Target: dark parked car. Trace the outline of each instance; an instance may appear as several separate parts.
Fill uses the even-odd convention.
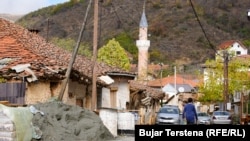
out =
[[[172,124],[177,125],[181,123],[181,118],[180,111],[178,107],[179,106],[173,105],[163,105],[165,106],[161,107],[157,113],[156,122],[157,125],[168,124]]]
[[[230,112],[226,111],[214,111],[211,116],[211,124],[232,124],[232,114],[231,116]]]

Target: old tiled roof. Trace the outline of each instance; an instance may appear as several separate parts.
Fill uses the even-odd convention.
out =
[[[43,79],[41,78],[48,79],[50,75],[52,79],[53,78],[62,79],[69,64],[72,53],[62,49],[50,43],[46,42],[46,40],[40,36],[36,34],[31,32],[24,28],[20,26],[0,18],[0,60],[11,58],[12,60],[8,62],[6,66],[0,62],[0,74],[6,78],[21,77],[28,74],[19,74],[10,72],[10,68],[18,64],[31,64],[30,69],[34,71],[38,78]],[[72,71],[72,77],[86,82],[90,83],[92,79],[92,67],[93,63],[90,59],[83,56],[78,55],[75,60]],[[108,72],[128,74],[131,75],[131,73],[114,67],[109,66],[103,63],[97,63],[97,70],[96,75],[99,76],[103,75]],[[99,80],[97,81],[101,84],[104,84]]]
[[[239,43],[243,48],[247,48],[239,41],[235,40],[227,40],[229,41],[222,42],[218,47],[219,50],[223,50],[228,48],[232,46],[235,42]]]
[[[195,78],[190,77],[192,76],[184,75],[186,76],[180,75],[176,75],[176,79],[175,76],[171,76],[165,77],[161,79],[159,79],[153,80],[148,82],[148,86],[155,87],[163,87],[168,84],[171,83],[175,83],[176,81],[176,84],[188,84],[192,86],[193,87],[197,87],[198,83],[197,81],[199,81]]]
[[[150,87],[142,84],[137,81],[132,80],[130,81],[129,82],[130,86],[130,90],[133,91],[139,90],[140,91],[153,98],[154,99],[159,100],[163,98],[164,98],[165,95],[163,91],[156,89]]]

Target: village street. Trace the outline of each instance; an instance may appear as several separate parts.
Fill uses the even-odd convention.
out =
[[[109,141],[134,141],[135,139],[136,138],[132,135],[121,135],[117,136],[114,140],[106,140]]]

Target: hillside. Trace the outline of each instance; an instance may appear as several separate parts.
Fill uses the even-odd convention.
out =
[[[169,64],[197,64],[202,63],[209,58],[214,58],[214,48],[223,41],[228,40],[241,40],[247,47],[250,46],[250,25],[247,16],[247,11],[250,7],[249,0],[225,0],[221,1],[215,0],[192,0],[190,4],[190,0],[147,0],[145,9],[149,27],[149,39],[151,43],[150,50],[150,61],[155,63],[162,62]],[[103,46],[110,39],[115,37],[122,41],[121,45],[129,51],[136,49],[135,43],[138,38],[139,23],[143,9],[143,0],[102,0],[99,5],[99,47]],[[89,0],[82,0],[76,1],[72,0],[71,2],[45,8],[39,10],[28,14],[16,22],[30,29],[38,29],[40,35],[49,40],[54,37],[78,39],[81,26],[85,15]],[[82,40],[82,42],[88,43],[91,48],[93,33],[93,3],[92,8],[89,14]],[[136,52],[130,52],[136,61]],[[199,17],[197,18],[195,14]]]

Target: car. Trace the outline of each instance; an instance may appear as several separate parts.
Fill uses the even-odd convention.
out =
[[[210,125],[211,123],[211,119],[210,115],[209,115],[205,112],[197,112],[197,118],[198,116],[197,124],[199,125],[203,124],[204,125]]]
[[[163,105],[159,110],[157,113],[156,120],[156,125],[167,125],[165,124],[177,125],[181,124],[181,117],[180,108],[179,110],[178,106],[174,105]]]
[[[230,112],[226,111],[214,111],[211,116],[211,124],[232,124],[232,116]]]

